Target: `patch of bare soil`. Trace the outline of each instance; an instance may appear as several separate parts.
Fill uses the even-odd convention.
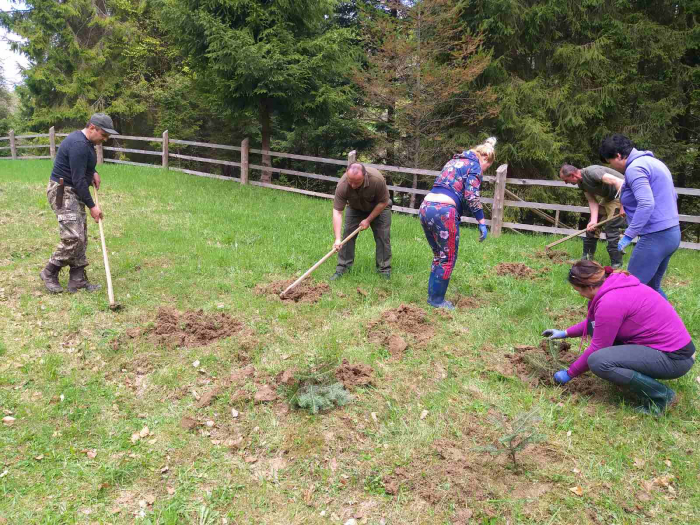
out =
[[[391,474],[383,478],[384,490],[391,495],[396,495],[403,491],[409,490],[432,505],[446,504],[462,506],[478,501],[502,498],[504,494],[509,494],[513,497],[535,499],[554,489],[554,485],[550,482],[538,481],[531,475],[522,475],[527,471],[531,472],[545,467],[554,461],[561,461],[559,455],[545,444],[533,445],[518,453],[517,459],[521,470],[514,469],[508,456],[504,454],[495,457],[472,449],[464,442],[442,439],[433,443],[432,449],[421,455],[414,457],[404,466],[396,468]],[[476,427],[480,426],[479,421],[473,421]],[[485,439],[484,433],[478,433]]]
[[[548,386],[555,385],[553,378],[554,372],[562,369],[566,369],[579,357],[578,348],[572,348],[568,342],[562,342],[557,358],[549,351],[548,340],[544,338],[538,347],[522,345],[514,347],[514,353],[505,355],[505,362],[497,365],[497,371],[506,376],[518,378],[534,387],[539,385]],[[609,391],[608,383],[590,374],[586,373],[573,379],[561,388],[573,395],[588,396],[607,399]]]
[[[350,364],[347,359],[343,359],[342,364],[336,369],[335,374],[336,379],[340,382],[349,390],[351,390],[358,386],[366,386],[372,384],[372,378],[373,370],[370,366],[363,364]]]
[[[155,326],[144,330],[142,334],[153,344],[158,346],[162,345],[171,348],[205,346],[223,338],[228,337],[243,330],[243,324],[224,313],[207,314],[202,310],[181,312],[169,307],[160,307],[156,315]],[[129,336],[134,337],[133,331]]]
[[[479,308],[481,305],[478,299],[474,297],[457,295],[454,301],[454,305],[458,308],[465,309],[472,309]]]
[[[556,264],[573,264],[576,260],[571,259],[567,251],[561,250],[543,250],[535,252],[534,257],[540,259],[547,259],[551,261]]]
[[[549,272],[550,268],[543,268],[538,271],[527,266],[521,263],[499,263],[495,268],[496,274],[502,276],[507,275],[511,275],[519,279],[532,279],[540,276],[545,273]]]
[[[330,286],[326,283],[314,283],[308,280],[304,280],[298,285],[284,296],[281,300],[306,303],[315,303],[319,301],[323,294],[330,290]],[[254,291],[255,295],[265,295],[272,299],[274,297],[279,299],[282,292],[296,280],[294,278],[289,280],[279,281],[268,284],[259,284],[255,286]]]
[[[386,347],[394,359],[400,359],[408,346],[415,345],[419,347],[424,345],[433,337],[435,330],[428,321],[426,312],[422,309],[413,305],[402,304],[398,308],[388,310],[382,313],[379,319],[367,323],[368,337],[369,341]]]

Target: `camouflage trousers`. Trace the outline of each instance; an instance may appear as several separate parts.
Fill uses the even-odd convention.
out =
[[[60,241],[49,260],[50,263],[60,267],[66,266],[77,267],[87,266],[86,252],[88,243],[87,230],[87,218],[85,205],[79,198],[72,187],[64,186],[63,206],[59,208],[57,204],[57,192],[60,184],[50,180],[47,189],[48,201],[58,220]]]

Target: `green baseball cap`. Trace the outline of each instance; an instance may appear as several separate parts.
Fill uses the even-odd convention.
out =
[[[113,128],[114,125],[112,120],[107,114],[103,113],[95,113],[90,117],[89,124],[92,124],[106,132],[112,135],[117,135],[120,133]]]

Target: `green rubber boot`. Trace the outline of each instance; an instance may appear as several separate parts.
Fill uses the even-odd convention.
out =
[[[634,372],[631,380],[627,386],[643,400],[643,405],[635,408],[637,412],[654,415],[662,415],[676,398],[675,392],[670,388],[656,380],[640,373]]]

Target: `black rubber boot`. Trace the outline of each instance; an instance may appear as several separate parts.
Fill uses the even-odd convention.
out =
[[[654,379],[634,371],[631,381],[628,384],[629,388],[639,396],[643,400],[643,405],[635,408],[637,412],[654,415],[660,415],[664,413],[669,405],[673,402],[676,396],[675,392],[670,388]]]
[[[594,256],[596,251],[597,245],[597,241],[598,241],[595,237],[591,238],[587,237],[584,237],[583,242],[583,254],[581,260],[594,260]]]
[[[44,269],[40,272],[40,276],[42,280],[43,280],[48,291],[52,293],[62,293],[64,290],[60,284],[58,278],[61,267],[53,264],[49,262]]]
[[[100,285],[91,284],[88,280],[84,266],[79,267],[70,267],[70,276],[68,284],[68,292],[75,293],[80,289],[84,289],[89,292],[93,292],[100,289]]]
[[[623,267],[623,254],[615,246],[614,248],[608,247],[608,252],[610,257],[611,267],[614,269],[619,269]]]

